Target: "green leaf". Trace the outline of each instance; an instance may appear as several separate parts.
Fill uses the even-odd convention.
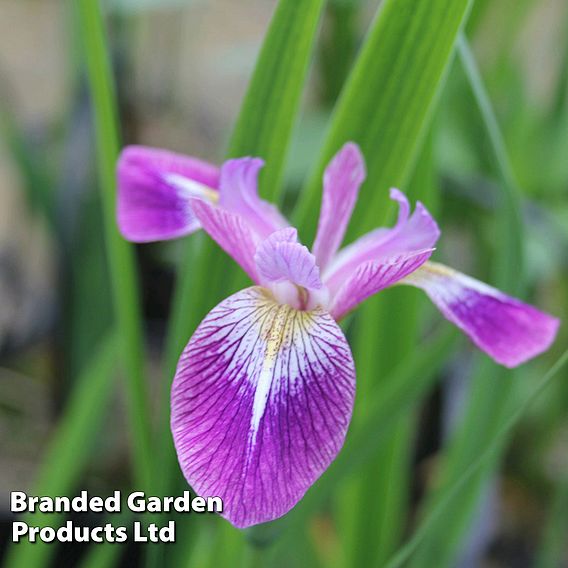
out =
[[[345,559],[345,563],[351,565],[383,564],[399,546],[407,520],[412,450],[414,444],[415,414],[411,406],[391,430],[389,436],[376,446],[375,456],[370,464],[358,472],[357,477],[348,489],[342,491],[341,501],[344,505],[337,515],[341,533],[346,535],[345,548],[351,556]],[[398,362],[407,359],[420,339],[420,314],[425,304],[421,294],[407,287],[399,287],[378,295],[366,304],[357,315],[355,338],[351,341],[358,374],[358,405],[355,410],[354,428],[365,411],[372,392],[381,397],[393,387],[388,381],[398,378],[392,372]],[[419,199],[429,205],[429,199],[439,190],[435,181],[431,139],[430,135],[423,148],[407,192],[412,200]],[[368,513],[363,517],[358,513],[363,505]]]
[[[122,238],[117,229],[115,215],[115,170],[119,147],[117,107],[111,68],[100,7],[97,0],[80,0],[76,4],[79,24],[84,42],[84,52],[93,108],[99,181],[103,205],[105,244],[109,263],[118,336],[121,344],[121,360],[126,372],[128,412],[133,450],[134,474],[140,487],[148,487],[153,461],[150,440],[149,402],[144,381],[142,323],[133,247]]]
[[[449,506],[463,498],[464,486],[477,474],[492,463],[510,434],[526,411],[550,384],[553,379],[568,362],[568,351],[565,351],[553,366],[540,380],[527,396],[509,412],[481,453],[474,457],[467,468],[461,474],[449,487],[424,519],[410,540],[387,564],[385,568],[396,568],[403,566],[420,544],[430,538],[432,528],[442,521],[447,530],[449,526],[447,519],[454,521],[453,517],[448,515]],[[416,564],[422,566],[432,566],[432,564]],[[439,567],[441,564],[434,564]]]
[[[284,0],[279,3],[266,36],[230,142],[228,156],[233,157],[252,155],[264,158],[268,167],[261,174],[261,187],[265,196],[272,201],[278,198],[280,184],[293,128],[297,118],[300,99],[310,61],[317,29],[325,0]]]
[[[117,357],[116,334],[107,336],[79,378],[44,456],[33,494],[53,497],[72,494],[86,465],[92,457],[91,453],[100,432],[110,396],[114,391],[112,382],[116,379],[115,370]],[[55,544],[31,543],[24,541],[10,549],[6,566],[13,568],[40,568],[49,564],[52,555],[56,548]],[[25,514],[22,520],[30,525],[55,527],[63,521],[63,515]]]
[[[556,568],[565,548],[566,540],[565,535],[568,534],[568,516],[565,514],[568,509],[568,480],[564,479],[559,479],[555,488],[544,532],[543,540],[535,564],[537,568]]]
[[[360,233],[386,220],[387,189],[392,186],[404,186],[412,169],[435,100],[450,62],[456,37],[472,4],[472,0],[385,0],[370,31],[357,61],[335,109],[328,134],[321,155],[299,204],[297,214],[304,242],[309,243],[314,236],[316,220],[314,212],[318,210],[322,173],[331,156],[349,139],[358,143],[367,159],[368,177],[361,194],[351,227]]]
[[[447,500],[447,496],[472,460],[491,443],[506,417],[518,387],[511,372],[495,364],[487,358],[482,358],[472,378],[472,389],[468,397],[468,404],[464,412],[464,418],[447,449],[443,467],[440,474],[441,485],[427,496],[425,510],[430,511],[437,508],[438,504]],[[524,283],[522,232],[520,213],[520,194],[497,121],[473,56],[464,37],[459,40],[460,62],[466,74],[486,132],[492,159],[501,182],[498,208],[499,247],[493,260],[496,285],[514,293],[520,293]],[[493,463],[488,461],[485,469],[480,469],[461,490],[461,498],[448,505],[445,518],[439,519],[430,532],[430,536],[413,559],[413,566],[419,567],[424,565],[451,566],[458,547],[472,519],[480,495],[490,475],[497,465],[500,453],[495,450]]]

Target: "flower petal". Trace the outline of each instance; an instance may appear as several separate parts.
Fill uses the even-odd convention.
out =
[[[202,200],[191,199],[191,207],[204,230],[218,243],[221,248],[235,260],[255,283],[259,282],[254,256],[259,242],[259,237],[251,228],[242,217]]]
[[[413,214],[409,216],[409,203],[404,194],[398,190],[391,189],[391,198],[399,203],[400,208],[397,222],[394,228],[390,229],[380,228],[362,237],[344,249],[337,255],[323,275],[324,284],[328,286],[332,294],[336,293],[339,289],[363,263],[372,262],[378,262],[388,258],[414,253],[433,248],[440,235],[436,222],[421,202],[417,202],[416,208]]]
[[[306,247],[297,242],[297,232],[295,228],[289,227],[275,232],[262,242],[255,255],[255,260],[259,275],[265,283],[275,283],[288,281],[308,289],[318,290],[322,288],[318,267],[315,258]]]
[[[216,191],[219,181],[219,171],[217,167],[197,159],[162,150],[139,146],[128,146],[121,152],[117,167],[118,188],[117,201],[117,216],[119,229],[126,239],[136,242],[146,242],[176,238],[193,232],[199,228],[199,223],[193,214],[189,201],[190,197],[200,196],[216,198]]]
[[[418,270],[407,277],[402,283],[413,285],[423,289],[447,319],[456,325],[469,336],[476,345],[498,362],[508,367],[514,367],[523,363],[548,349],[554,340],[559,326],[559,320],[499,291],[492,287],[443,265],[435,263],[427,263]]]
[[[237,527],[245,527],[279,518],[292,508],[335,458],[343,443],[351,416],[354,399],[355,371],[351,352],[343,334],[330,315],[321,309],[301,312],[275,302],[265,289],[254,287],[241,291],[225,300],[210,312],[196,331],[180,358],[172,389],[172,431],[179,460],[186,479],[199,496],[221,496],[224,506],[223,515]]]
[[[346,280],[333,299],[332,306],[330,311],[335,320],[338,321],[370,296],[396,283],[416,270],[429,259],[434,249],[427,249],[385,259],[379,262],[371,261],[360,265],[350,278]]]
[[[220,207],[240,215],[263,240],[275,231],[290,225],[276,207],[260,198],[257,191],[257,181],[258,173],[265,163],[260,158],[243,158],[230,160],[224,163],[221,169],[220,190]]]
[[[338,249],[342,242],[357,199],[359,188],[366,176],[364,159],[357,145],[351,142],[344,145],[329,164],[324,174],[322,203],[317,235],[314,243],[313,250],[319,267],[323,270]]]

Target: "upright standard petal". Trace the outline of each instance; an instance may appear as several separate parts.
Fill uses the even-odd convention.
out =
[[[189,234],[199,228],[199,224],[190,206],[190,198],[195,197],[214,200],[218,198],[216,189],[219,183],[219,171],[217,167],[197,159],[162,150],[139,146],[128,146],[120,155],[117,167],[118,188],[117,201],[117,217],[119,229],[126,239],[136,242],[148,242],[175,238]]]
[[[332,294],[336,293],[339,289],[353,274],[362,265],[370,262],[377,263],[396,256],[412,255],[425,250],[433,248],[440,235],[439,229],[435,221],[422,203],[417,202],[416,208],[412,215],[409,215],[410,207],[407,199],[403,193],[393,188],[391,192],[391,198],[399,203],[399,215],[396,225],[391,229],[380,228],[362,237],[342,250],[334,259],[323,275],[324,282],[329,288]]]
[[[265,283],[275,283],[288,281],[308,289],[318,290],[322,288],[319,271],[314,255],[310,253],[308,249],[297,241],[297,232],[295,228],[289,227],[273,233],[259,246],[255,256],[255,260],[259,275]]]
[[[265,163],[261,159],[248,157],[226,161],[221,168],[220,189],[220,197],[219,206],[242,217],[261,238],[265,238],[275,231],[290,225],[275,206],[263,200],[258,196],[257,185],[258,173]]]
[[[419,287],[425,291],[447,319],[456,325],[469,336],[476,345],[498,362],[508,367],[515,367],[547,350],[554,340],[559,326],[559,320],[499,291],[492,287],[443,265],[435,263],[427,263],[400,283]]]
[[[359,188],[366,176],[364,159],[357,145],[349,141],[335,156],[324,173],[322,202],[317,235],[314,243],[313,250],[318,266],[323,270],[339,248],[342,242],[357,199]]]
[[[191,203],[194,213],[203,228],[217,243],[221,248],[235,260],[255,283],[260,283],[254,257],[260,239],[242,217],[201,200],[193,199]]]
[[[266,290],[255,286],[237,293],[214,308],[200,325],[181,356],[172,388],[172,431],[179,460],[186,479],[199,496],[221,496],[224,506],[223,515],[236,526],[241,528],[278,518],[290,510],[335,458],[343,443],[352,414],[355,386],[355,369],[350,349],[342,332],[330,315],[321,309],[303,312],[275,302]]]
[[[427,249],[389,258],[376,262],[372,261],[361,264],[355,271],[343,284],[333,298],[330,311],[335,320],[338,321],[369,297],[401,280],[416,270],[428,260],[434,249]]]

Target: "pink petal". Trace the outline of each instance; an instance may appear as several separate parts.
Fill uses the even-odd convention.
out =
[[[359,188],[366,176],[364,159],[357,145],[353,143],[347,143],[336,155],[328,166],[324,174],[323,195],[318,230],[313,249],[319,267],[323,270],[338,249],[343,239],[357,199]]]
[[[371,261],[360,265],[351,277],[347,279],[334,297],[330,312],[337,322],[367,298],[385,288],[389,287],[416,270],[429,259],[434,249],[427,249],[390,258],[379,262]]]
[[[559,320],[499,291],[492,287],[443,265],[435,263],[427,263],[418,270],[405,279],[403,283],[413,285],[423,289],[447,319],[456,325],[470,337],[475,344],[498,362],[508,367],[515,367],[547,350],[554,340],[559,326]]]
[[[255,255],[255,260],[260,277],[264,283],[274,283],[288,281],[308,289],[318,290],[322,288],[318,267],[314,257],[306,247],[297,242],[297,232],[295,228],[289,227],[275,232],[262,242]]]
[[[146,242],[170,239],[190,234],[200,227],[194,215],[188,199],[202,191],[211,191],[218,187],[219,179],[219,171],[217,167],[197,159],[162,150],[139,146],[128,146],[121,152],[117,167],[118,188],[117,197],[117,217],[119,229],[126,239],[136,242]]]
[[[180,358],[172,389],[172,431],[180,465],[188,482],[198,495],[206,497],[220,496],[224,505],[223,516],[238,528],[274,520],[288,512],[333,461],[343,444],[353,408],[355,383],[355,371],[350,349],[339,327],[326,311],[299,312],[288,306],[275,303],[266,290],[254,287],[239,292],[224,301],[211,311],[198,328]]]
[[[240,215],[263,240],[273,232],[289,225],[285,218],[281,215],[277,208],[259,197],[257,190],[257,180],[258,174],[264,163],[260,158],[245,158],[229,160],[222,166],[220,184],[220,206],[233,213]]]
[[[334,295],[362,264],[370,262],[380,262],[385,259],[407,254],[411,254],[428,249],[432,249],[439,238],[440,232],[436,223],[422,203],[418,202],[414,213],[409,217],[409,203],[403,193],[395,189],[391,189],[391,198],[397,201],[400,207],[398,219],[394,228],[390,229],[380,228],[362,237],[341,251],[326,270],[323,276],[324,282]]]
[[[242,217],[201,200],[191,199],[191,206],[203,229],[218,243],[221,248],[235,260],[255,283],[259,283],[254,257],[259,241],[259,237],[246,222]]]

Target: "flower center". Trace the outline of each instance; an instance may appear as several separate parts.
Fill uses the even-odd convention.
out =
[[[286,304],[300,311],[311,311],[318,307],[328,310],[329,300],[329,290],[325,287],[319,290],[308,289],[287,280],[281,282],[271,283],[268,287],[276,301],[281,304]]]

